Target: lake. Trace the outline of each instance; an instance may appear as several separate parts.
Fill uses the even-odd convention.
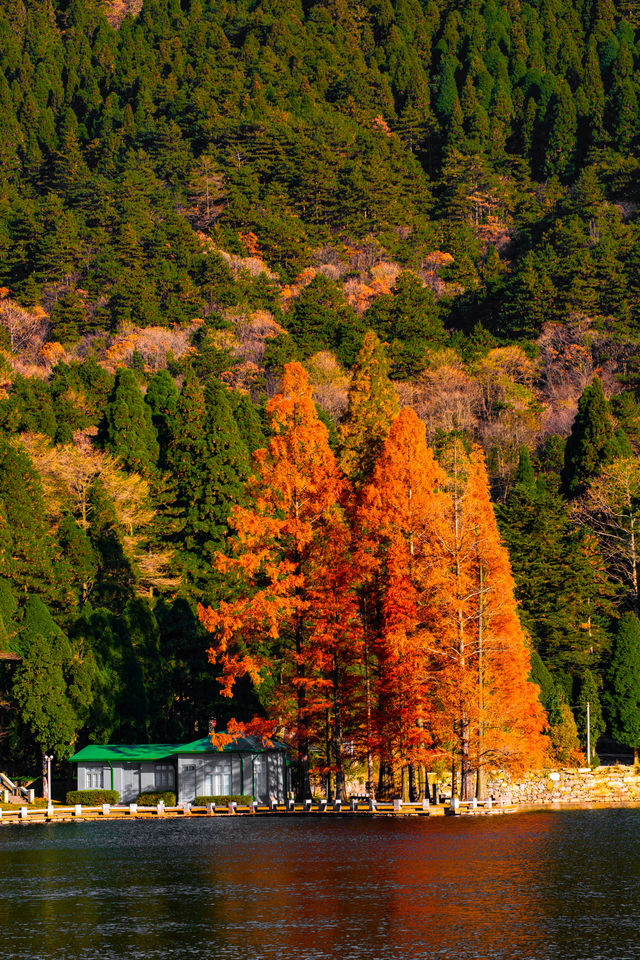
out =
[[[38,957],[73,960],[203,958],[219,960],[343,960],[435,960],[636,960],[640,954],[640,809],[607,809],[583,811],[541,812],[483,818],[383,819],[250,818],[27,825],[0,828],[0,926],[3,956],[15,960]]]

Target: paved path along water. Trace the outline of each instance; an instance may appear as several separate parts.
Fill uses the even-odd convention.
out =
[[[380,819],[261,819],[245,818],[39,825],[25,829],[18,826],[0,832],[0,926],[5,956],[14,960],[43,956],[57,960],[212,958],[219,960],[327,960],[334,957],[349,960],[469,960],[637,960],[640,916],[640,811],[629,809],[529,813],[497,818]]]

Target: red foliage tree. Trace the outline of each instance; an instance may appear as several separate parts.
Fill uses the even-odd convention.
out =
[[[255,471],[249,483],[249,507],[236,507],[231,520],[236,532],[230,557],[218,556],[217,566],[237,581],[237,600],[221,602],[218,610],[199,608],[200,618],[213,635],[210,658],[221,663],[223,692],[230,696],[235,679],[247,673],[257,685],[267,680],[274,690],[269,703],[269,715],[291,734],[297,747],[298,771],[297,791],[301,797],[310,796],[309,759],[310,745],[324,740],[328,710],[332,710],[334,750],[337,766],[341,771],[345,680],[356,668],[359,654],[359,625],[347,548],[349,539],[342,503],[346,484],[328,444],[327,430],[318,419],[305,370],[294,362],[285,366],[281,392],[267,404],[273,435],[268,447],[255,453]]]

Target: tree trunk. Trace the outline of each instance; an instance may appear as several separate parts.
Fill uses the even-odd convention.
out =
[[[42,795],[44,799],[51,800],[51,790],[48,781],[48,765],[46,756],[43,752],[42,757]]]
[[[409,765],[408,771],[409,785],[408,783],[409,802],[417,802],[418,798],[418,786],[416,782],[416,771],[415,766],[413,763]]]
[[[476,790],[476,798],[479,800],[484,800],[486,788],[485,783],[485,773],[483,765],[479,766],[477,771]]]
[[[367,759],[367,782],[366,787],[368,796],[371,800],[375,799],[373,756],[371,745],[372,739],[372,722],[371,699],[370,678],[367,623],[366,622],[366,599],[364,602],[364,655],[365,677],[366,703],[366,735],[367,741],[366,745]]]
[[[473,779],[470,758],[470,723],[464,711],[461,722],[461,800],[466,801],[472,799],[473,793]]]
[[[479,595],[478,638],[478,707],[479,705],[477,764],[476,797],[479,801],[484,799],[484,773],[483,766],[484,732],[485,727],[484,716],[485,705],[484,700],[484,579],[484,568],[480,562],[479,567],[480,588]]]
[[[382,799],[391,799],[391,795],[393,791],[393,774],[391,764],[387,758],[381,757],[380,762],[378,784],[378,796]]]
[[[326,777],[326,796],[328,804],[333,802],[333,785],[332,772],[331,749],[330,722],[329,709],[326,712],[325,736],[326,744],[326,764],[327,768]]]
[[[341,719],[341,708],[338,689],[339,683],[337,664],[334,657],[333,684],[334,698],[333,750],[336,766],[336,772],[335,776],[336,786],[336,800],[343,800],[344,786],[344,765],[342,743],[343,735]]]
[[[297,686],[297,735],[298,757],[298,781],[297,788],[299,801],[312,797],[311,791],[309,767],[308,716],[308,708],[305,688],[305,684],[301,682]],[[297,658],[296,671],[297,676],[300,680],[304,680],[304,665],[302,661],[303,635],[303,625],[302,620],[299,616],[296,623],[295,637]]]

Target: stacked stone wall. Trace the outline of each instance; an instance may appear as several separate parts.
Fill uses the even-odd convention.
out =
[[[540,771],[528,775],[522,779],[511,778],[508,774],[494,774],[487,780],[487,795],[511,804],[536,805],[555,803],[640,803],[640,774],[634,772],[634,767],[617,766],[609,767],[572,769],[568,768]]]

